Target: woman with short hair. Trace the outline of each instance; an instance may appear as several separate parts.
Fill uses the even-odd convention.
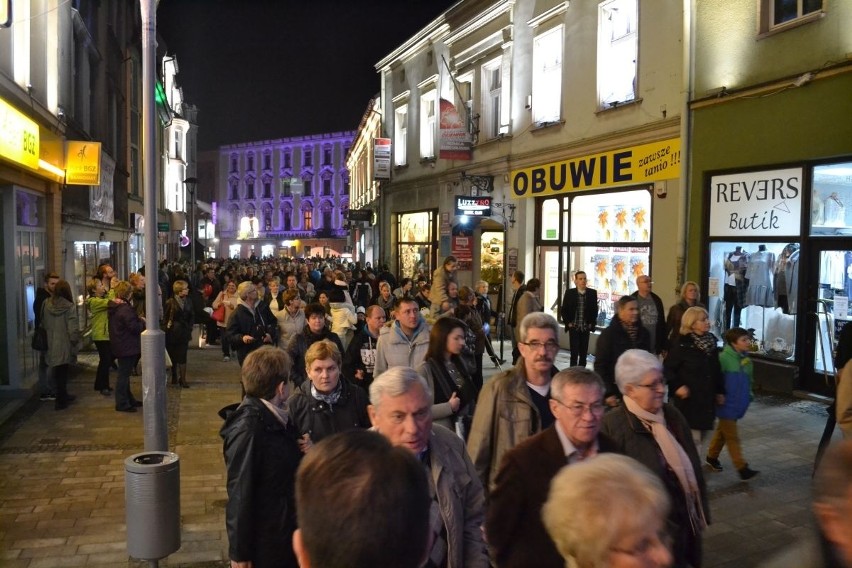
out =
[[[130,303],[132,292],[132,285],[126,281],[119,281],[115,287],[115,295],[108,305],[110,348],[117,359],[118,369],[115,391],[115,410],[122,412],[136,412],[138,407],[142,406],[141,401],[136,400],[130,389],[130,375],[141,355],[141,334],[145,329],[145,318],[139,316]]]
[[[183,280],[178,280],[173,285],[173,295],[166,301],[163,320],[166,334],[166,349],[172,362],[171,377],[171,385],[179,384],[183,388],[190,388],[186,378],[188,345],[192,335],[193,319],[192,305],[188,298],[189,292],[189,284]]]
[[[629,349],[619,357],[614,370],[618,387],[623,396],[623,404],[604,415],[600,431],[615,443],[614,451],[634,458],[654,473],[662,482],[672,502],[668,525],[672,531],[675,566],[690,566],[700,568],[702,557],[702,532],[711,519],[701,463],[686,419],[671,403],[665,403],[666,385],[662,364],[655,355],[640,349]]]
[[[303,452],[309,451],[311,445],[332,434],[355,428],[369,428],[371,424],[367,412],[368,398],[364,390],[346,380],[341,380],[342,356],[338,346],[330,340],[323,339],[312,344],[307,350],[304,357],[307,379],[299,386],[288,404],[289,412],[301,436],[299,444]]]
[[[642,464],[626,456],[605,453],[562,469],[551,483],[548,499],[542,508],[543,522],[551,538],[570,568],[628,567],[663,568],[671,566],[670,538],[666,530],[665,522],[670,506],[668,496],[659,480]]]
[[[231,315],[238,305],[237,287],[235,282],[229,278],[229,273],[224,273],[225,284],[223,289],[217,296],[212,305],[213,310],[219,309],[220,305],[224,305],[224,316],[222,320],[216,322],[217,327],[219,328],[224,362],[229,362],[231,352],[230,341],[226,333],[227,324]]]
[[[699,285],[693,281],[685,281],[681,287],[679,297],[679,301],[670,308],[666,321],[667,336],[670,344],[679,341],[681,324],[681,320],[685,311],[691,307],[707,308],[701,302],[701,293]]]

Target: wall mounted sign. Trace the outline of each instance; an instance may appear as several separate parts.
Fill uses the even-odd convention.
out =
[[[740,237],[744,235],[756,237],[800,236],[803,171],[802,167],[788,169],[754,172],[746,172],[712,177],[710,184],[710,214],[709,237]]]
[[[89,141],[66,141],[66,185],[100,185],[100,177],[101,143]]]
[[[37,124],[0,97],[0,156],[7,159],[38,171],[40,154],[39,141],[39,128]]]
[[[478,217],[491,217],[492,197],[474,196],[455,196],[455,216],[464,215]]]
[[[374,174],[373,176],[374,180],[391,180],[391,156],[392,144],[390,138],[376,138],[374,141],[373,155],[374,163],[373,168]]]

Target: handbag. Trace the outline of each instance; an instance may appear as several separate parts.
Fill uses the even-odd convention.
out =
[[[212,312],[211,317],[214,321],[219,322],[223,322],[225,317],[225,304],[221,304]]]
[[[31,345],[34,350],[42,352],[46,352],[48,349],[48,343],[47,330],[43,327],[44,309],[44,304],[41,305],[41,314],[39,326],[34,331]]]

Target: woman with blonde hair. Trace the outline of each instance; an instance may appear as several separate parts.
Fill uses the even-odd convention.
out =
[[[232,280],[228,280],[223,290],[217,296],[212,305],[213,310],[219,309],[220,305],[224,305],[224,316],[222,320],[215,323],[219,329],[221,341],[224,362],[229,362],[231,353],[230,342],[226,336],[226,329],[230,316],[237,307],[239,299],[236,292],[237,288],[236,283]]]
[[[679,301],[671,307],[667,316],[666,323],[667,332],[670,343],[677,341],[680,334],[681,319],[685,311],[691,307],[707,308],[701,302],[701,293],[700,288],[696,282],[692,281],[685,281],[681,287]]]
[[[670,550],[670,537],[666,531],[665,521],[670,507],[669,498],[659,479],[643,465],[630,457],[606,453],[564,468],[552,481],[548,498],[542,509],[543,522],[552,540],[570,568],[615,568],[641,566],[648,568],[663,568],[671,566],[673,559]]]
[[[109,373],[111,365],[115,359],[110,348],[109,333],[109,325],[107,309],[110,300],[107,295],[107,291],[102,280],[94,277],[87,282],[87,298],[86,302],[91,318],[91,336],[99,353],[99,360],[93,389],[105,396],[109,396],[114,392],[109,383]]]
[[[683,313],[678,340],[671,343],[670,350],[664,361],[664,372],[674,406],[684,415],[692,431],[693,441],[701,456],[703,441],[714,428],[717,406],[724,403],[724,381],[719,360],[719,351],[716,337],[709,331],[710,325],[707,311],[698,307],[690,307]]]
[[[186,378],[188,345],[192,335],[193,321],[192,303],[188,300],[189,286],[185,280],[177,280],[173,285],[173,296],[166,301],[163,320],[166,334],[166,348],[172,362],[171,373],[171,385],[179,384],[183,388],[190,388]]]

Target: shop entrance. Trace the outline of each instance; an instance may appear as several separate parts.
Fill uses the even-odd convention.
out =
[[[807,321],[804,335],[805,365],[803,370],[801,389],[833,396],[833,379],[834,373],[833,356],[841,330],[850,320],[849,299],[852,294],[852,249],[847,238],[841,243],[830,241],[812,241],[808,246],[810,264],[808,270],[806,297]]]

